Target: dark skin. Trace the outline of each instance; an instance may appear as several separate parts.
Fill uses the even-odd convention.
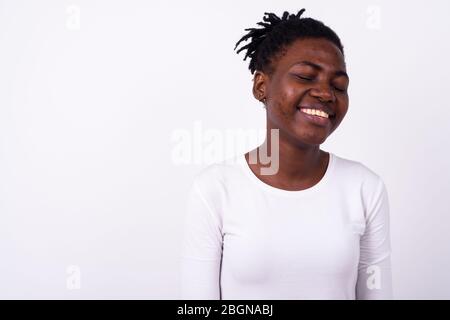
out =
[[[349,101],[347,92],[349,81],[346,71],[344,56],[335,44],[326,39],[318,38],[306,38],[296,40],[272,60],[270,71],[264,72],[258,69],[254,74],[253,93],[256,99],[264,102],[266,107],[267,131],[266,139],[263,144],[256,149],[259,150],[265,144],[270,151],[271,141],[270,129],[279,129],[279,168],[277,174],[267,175],[260,175],[260,168],[269,166],[262,163],[259,158],[256,164],[248,163],[251,169],[260,180],[274,187],[287,190],[302,190],[312,187],[320,181],[326,172],[329,160],[329,154],[320,149],[320,145],[339,125],[347,113]],[[299,106],[317,106],[328,111],[332,115],[325,124],[319,125],[311,121],[299,110]],[[247,162],[249,162],[249,153],[245,153]]]

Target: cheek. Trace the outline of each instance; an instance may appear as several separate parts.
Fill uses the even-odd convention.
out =
[[[288,119],[292,118],[292,116],[285,108],[283,103],[279,101],[272,101],[270,108],[269,110],[268,108],[268,115],[271,120],[276,126],[281,127],[286,127],[287,123],[291,120]]]
[[[291,117],[292,117],[292,111],[289,103],[290,99],[288,95],[284,93],[280,93],[282,94],[278,95],[276,100],[272,102],[272,107],[271,112],[272,110],[273,115],[279,118],[284,121]]]
[[[339,97],[336,105],[337,111],[342,119],[346,114],[348,110],[349,101],[348,96]]]
[[[277,113],[280,117],[287,118],[292,118],[295,114],[296,109],[295,105],[299,100],[302,90],[288,83],[281,83],[279,87],[273,89],[273,97],[276,97],[276,100],[273,100],[273,111]]]

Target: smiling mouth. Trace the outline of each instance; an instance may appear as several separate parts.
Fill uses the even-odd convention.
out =
[[[329,119],[329,115],[323,111],[315,109],[301,108],[300,107],[300,112],[302,112],[312,116],[316,116]]]
[[[329,114],[326,112],[322,110],[310,108],[307,108],[297,107],[297,111],[298,110],[301,112],[311,116],[314,117],[329,119],[335,118],[333,117],[336,115],[332,114]]]
[[[312,124],[321,127],[328,127],[331,123],[332,120],[335,116],[335,114],[330,114],[322,110],[310,108],[301,107],[297,107],[297,110],[303,119]]]

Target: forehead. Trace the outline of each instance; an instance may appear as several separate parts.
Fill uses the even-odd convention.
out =
[[[320,65],[326,69],[331,70],[346,70],[344,56],[336,45],[327,39],[317,38],[307,38],[303,39],[298,39],[286,48],[283,56],[279,58],[276,64],[276,69],[280,69],[279,72],[287,69],[297,62],[304,61],[308,61]]]

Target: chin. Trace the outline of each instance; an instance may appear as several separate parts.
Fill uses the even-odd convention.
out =
[[[326,139],[322,139],[324,140],[316,141],[306,141],[303,143],[309,145],[314,146],[319,146],[324,143]]]
[[[328,136],[329,135],[320,135],[316,133],[312,132],[302,132],[298,134],[296,134],[296,138],[299,142],[300,144],[305,145],[317,146],[320,145],[325,142]]]
[[[302,147],[309,146],[319,146],[323,143],[324,143],[326,139],[307,139],[299,137],[296,137],[296,144],[299,146],[304,146]]]

